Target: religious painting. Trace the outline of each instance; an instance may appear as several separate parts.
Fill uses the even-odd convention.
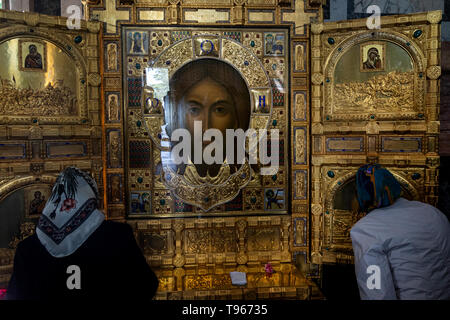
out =
[[[360,61],[360,72],[376,72],[385,70],[385,62],[386,58],[385,54],[386,52],[385,43],[381,42],[372,42],[366,43],[360,45],[361,54]]]
[[[409,51],[410,47],[405,43],[399,43],[379,40],[381,41],[368,41],[348,47],[341,53],[332,55],[329,66],[336,66],[325,70],[326,77],[324,82],[325,96],[330,98],[325,100],[325,119],[328,115],[329,120],[369,117],[379,120],[397,118],[417,118],[423,108],[423,97],[420,90],[423,86],[424,77],[416,76],[414,70],[420,66],[415,64],[412,56],[413,52]],[[360,60],[360,66],[355,68],[355,63]]]
[[[121,117],[120,106],[120,93],[118,92],[114,92],[110,93],[106,93],[106,107],[107,121],[110,122],[120,122]]]
[[[151,213],[151,197],[150,192],[131,192],[130,195],[130,213],[133,214],[140,214],[147,213],[147,214]]]
[[[46,72],[47,68],[47,52],[46,43],[41,41],[35,40],[31,40],[20,39],[19,42],[18,52],[19,58],[19,70],[24,71],[31,71]]]
[[[108,198],[110,203],[122,203],[123,201],[123,191],[122,178],[121,174],[108,174]]]
[[[41,117],[48,117],[46,121],[54,122],[57,117],[71,117],[72,121],[80,114],[86,104],[85,95],[86,87],[81,85],[80,77],[82,73],[74,58],[68,55],[62,48],[51,42],[34,38],[12,38],[0,43],[0,59],[5,67],[0,69],[0,115],[15,117],[15,121],[23,121],[29,124],[30,119],[25,116]],[[52,72],[47,72],[47,61],[52,61]]]
[[[283,33],[264,33],[264,54],[267,56],[282,56],[284,55],[285,47],[285,34]]]
[[[48,199],[51,194],[51,185],[40,185],[38,186],[28,187],[24,189],[25,213],[28,218],[37,218],[41,215],[44,208]]]
[[[264,194],[264,202],[265,206],[264,207],[266,211],[275,210],[284,210],[285,206],[285,196],[284,189],[280,189],[276,188],[277,189],[265,189]]]
[[[127,51],[129,55],[147,55],[148,53],[148,48],[149,44],[148,33],[144,31],[138,31],[132,30],[134,31],[129,31],[126,33],[127,39],[126,37],[127,45]]]

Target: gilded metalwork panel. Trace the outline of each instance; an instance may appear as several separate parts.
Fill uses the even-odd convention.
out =
[[[331,138],[326,138],[325,143],[327,152],[364,152],[364,137],[329,137]]]
[[[296,170],[293,172],[294,176],[294,184],[293,199],[296,200],[305,200],[307,199],[308,189],[308,174],[307,176],[308,171],[306,170]]]
[[[380,31],[373,34],[369,32],[353,34],[352,33],[337,46],[333,44],[333,49],[330,53],[330,58],[325,66],[325,117],[329,120],[349,119],[349,112],[353,113],[352,117],[356,120],[361,119],[375,118],[380,120],[393,119],[420,119],[419,114],[424,112],[423,104],[425,91],[424,86],[424,68],[423,53],[405,37],[394,33]],[[355,61],[359,61],[359,68],[352,68]]]
[[[173,254],[175,249],[174,244],[174,232],[171,230],[162,230],[159,232],[152,232],[148,231],[140,233],[139,238],[141,247],[144,248],[144,255],[156,255]]]
[[[397,153],[412,152],[422,152],[422,137],[387,137],[383,136],[381,139],[381,145],[382,143],[381,152],[393,152]]]
[[[294,246],[307,246],[307,218],[294,218]]]
[[[293,95],[293,106],[294,104],[293,119],[296,121],[306,121],[307,117],[308,103],[307,96],[306,92],[302,91],[294,91]]]
[[[307,160],[307,131],[305,127],[295,127],[293,128],[294,136],[294,149],[293,147],[294,155],[294,163],[297,164],[306,164]]]
[[[79,84],[79,73],[75,61],[66,53],[51,42],[39,40],[39,38],[24,37],[7,40],[0,44],[0,58],[9,68],[0,68],[1,88],[0,97],[1,101],[0,114],[5,115],[58,116],[79,115],[79,105],[77,95]],[[51,72],[46,72],[48,62],[52,65]],[[33,56],[28,50],[37,51]]]
[[[258,227],[260,228],[249,227],[247,230],[248,236],[247,251],[276,251],[280,250],[280,227]]]

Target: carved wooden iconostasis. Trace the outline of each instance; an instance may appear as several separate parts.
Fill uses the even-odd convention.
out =
[[[99,37],[102,26],[97,22],[82,22],[79,30],[68,30],[65,19],[30,13],[0,11],[0,55],[2,63],[0,70],[1,85],[0,90],[0,249],[1,264],[0,275],[0,287],[8,283],[13,261],[14,251],[18,241],[34,232],[35,224],[49,197],[57,176],[64,167],[73,165],[92,173],[103,193],[102,160],[101,86]]]

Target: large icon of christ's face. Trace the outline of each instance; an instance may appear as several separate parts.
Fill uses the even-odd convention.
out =
[[[250,97],[248,87],[239,73],[231,66],[224,62],[213,59],[200,59],[187,64],[174,73],[170,81],[170,102],[171,116],[169,127],[171,132],[178,128],[186,128],[191,134],[192,151],[195,144],[201,144],[203,149],[212,142],[194,138],[194,125],[196,121],[201,122],[203,132],[209,129],[217,129],[223,134],[223,154],[225,159],[226,152],[226,129],[248,129],[250,117]],[[209,171],[211,176],[218,172],[218,166],[212,165],[196,165],[199,175],[204,176]]]

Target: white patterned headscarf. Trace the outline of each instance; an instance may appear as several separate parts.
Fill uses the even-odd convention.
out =
[[[52,191],[52,194],[47,202],[39,221],[36,230],[37,237],[51,255],[55,257],[64,257],[69,255],[76,251],[102,223],[105,217],[103,213],[98,210],[98,190],[97,185],[93,179],[86,173],[75,167],[68,167],[59,175]]]

